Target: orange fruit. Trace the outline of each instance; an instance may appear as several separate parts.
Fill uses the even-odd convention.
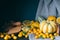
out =
[[[13,34],[11,34],[11,37],[16,36]]]
[[[43,35],[43,38],[46,38],[46,35]]]
[[[58,33],[54,33],[54,36],[59,36],[59,34]]]
[[[17,38],[18,37],[14,36],[13,39],[16,40]]]
[[[5,35],[1,34],[0,37],[3,38],[4,36]]]
[[[29,35],[25,35],[25,38],[29,37],[27,36]]]
[[[35,38],[37,39],[38,37],[36,34]]]

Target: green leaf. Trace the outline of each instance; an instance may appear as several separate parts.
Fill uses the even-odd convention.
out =
[[[31,28],[31,26],[26,26],[29,28]]]
[[[44,39],[42,35],[41,34],[40,38]]]
[[[25,34],[28,33],[23,31],[24,35]]]

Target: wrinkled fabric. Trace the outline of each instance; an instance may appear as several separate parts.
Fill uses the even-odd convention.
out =
[[[59,15],[60,17],[60,0],[40,0],[37,11],[36,16],[35,20],[36,18],[37,20],[38,16],[44,16],[42,17],[46,18],[51,15],[54,16],[58,17]]]

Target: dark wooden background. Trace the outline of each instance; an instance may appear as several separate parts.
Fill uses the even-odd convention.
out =
[[[0,31],[3,31],[5,29],[2,29],[2,25],[3,26],[5,22],[8,22],[12,20],[22,21],[25,20],[34,20],[35,18],[36,13],[39,1],[40,0],[0,0]],[[5,26],[4,28],[6,28]]]
[[[34,20],[35,19],[36,11],[37,10],[38,4],[39,3],[39,0],[0,0],[0,32],[4,32],[5,28],[7,28],[7,27],[3,26],[5,22],[8,22],[12,20],[16,20],[16,21],[23,21],[23,20]],[[24,38],[24,37],[19,39],[19,40],[29,40]],[[3,40],[2,38],[1,40]],[[2,27],[3,26],[3,27]]]

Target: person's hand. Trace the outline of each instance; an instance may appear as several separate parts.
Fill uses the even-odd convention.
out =
[[[9,34],[16,33],[20,31],[21,31],[21,27],[16,27],[11,29],[6,33]]]
[[[12,25],[16,25],[17,26],[10,29],[9,30],[7,33],[8,34],[16,33],[20,31],[21,31],[21,22],[16,22]]]

